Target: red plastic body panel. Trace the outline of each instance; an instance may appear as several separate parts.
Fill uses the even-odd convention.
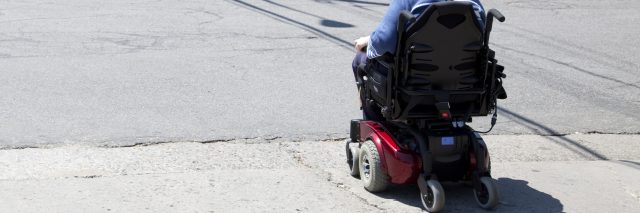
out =
[[[402,150],[397,144],[395,140],[380,123],[372,121],[360,121],[360,141],[362,142],[368,139],[372,140],[376,146],[377,150],[380,155],[382,165],[381,165],[383,173],[389,176],[391,183],[398,184],[408,184],[415,183],[418,176],[421,170],[421,164],[420,156],[416,153],[406,150]]]

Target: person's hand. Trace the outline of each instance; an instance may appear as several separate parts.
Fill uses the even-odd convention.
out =
[[[366,37],[361,37],[357,39],[354,41],[355,45],[355,50],[359,52],[363,52],[365,51],[367,46],[370,39],[370,36],[364,36]]]

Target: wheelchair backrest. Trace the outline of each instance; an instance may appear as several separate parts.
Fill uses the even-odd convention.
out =
[[[446,1],[432,4],[408,26],[402,23],[411,15],[402,14],[398,26],[399,34],[393,76],[388,81],[387,91],[389,95],[386,102],[385,118],[392,120],[419,119],[437,119],[445,113],[450,117],[459,118],[486,115],[490,108],[488,104],[490,98],[487,93],[492,77],[487,68],[488,47],[485,40],[484,23],[479,23],[471,2],[461,1]]]
[[[479,23],[472,6],[470,2],[458,1],[436,3],[428,7],[406,30],[404,44],[405,64],[404,80],[399,84],[412,90],[468,90],[481,85],[477,83],[482,80],[483,73],[478,73],[478,54],[483,45],[483,32],[481,23]]]

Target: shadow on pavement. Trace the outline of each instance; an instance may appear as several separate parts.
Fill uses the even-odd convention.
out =
[[[350,24],[338,21],[328,19],[324,19],[320,21],[320,24],[324,26],[338,28],[350,28],[355,26]]]
[[[500,203],[496,209],[490,212],[563,212],[563,206],[559,200],[546,193],[530,187],[527,181],[507,178],[500,178],[497,180],[500,196]],[[480,208],[475,201],[472,187],[463,184],[455,183],[443,183],[446,198],[444,212],[489,212]],[[419,198],[419,191],[417,185],[404,185],[400,186],[392,186],[388,191],[375,194],[382,198],[395,200],[407,205],[413,206],[417,208],[423,208]]]
[[[387,6],[390,4],[386,3],[382,3],[369,1],[359,0],[334,0],[337,1],[347,2],[361,4],[366,4],[382,6]]]
[[[500,211],[504,210],[506,212],[563,212],[563,205],[559,200],[548,194],[537,190],[529,186],[527,181],[507,178],[500,178],[497,180],[500,190],[501,200]]]
[[[263,0],[263,1],[283,8],[300,13],[311,16],[317,18],[321,20],[320,23],[322,26],[338,28],[349,28],[354,27],[354,25],[330,19],[307,12],[293,8],[289,7],[285,5],[268,0]]]
[[[353,48],[353,43],[330,33],[319,29],[310,25],[286,16],[274,12],[260,7],[250,3],[245,2],[241,0],[227,0],[230,2],[235,3],[243,7],[259,13],[272,18],[283,23],[289,24],[299,28],[316,35],[329,41],[347,50],[351,51],[355,51]],[[347,23],[342,23],[343,25],[348,27]],[[270,1],[269,1],[265,1],[265,2],[274,4]]]

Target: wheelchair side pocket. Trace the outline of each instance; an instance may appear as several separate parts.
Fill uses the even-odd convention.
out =
[[[367,86],[374,101],[378,102],[378,104],[382,104],[385,103],[386,95],[386,91],[387,77],[384,75],[376,71],[371,71],[368,75],[369,80],[367,81],[368,85]]]

